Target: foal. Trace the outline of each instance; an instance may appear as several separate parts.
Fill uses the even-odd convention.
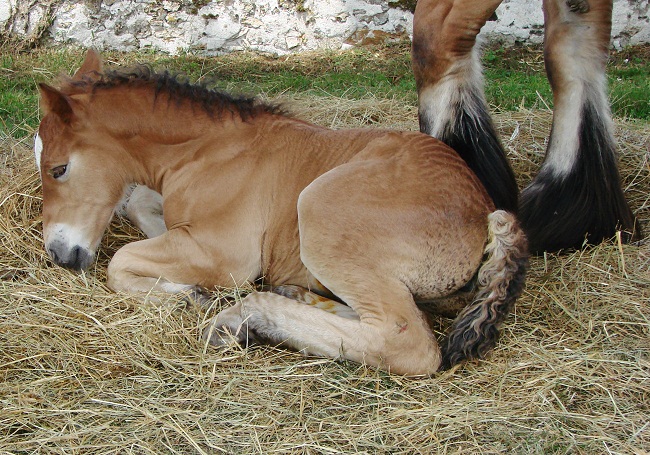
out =
[[[429,374],[467,358],[481,357],[496,343],[498,328],[522,290],[527,258],[527,242],[513,214],[495,208],[479,180],[452,148],[423,133],[379,130],[330,130],[284,115],[278,107],[180,82],[167,74],[154,73],[144,66],[125,71],[103,71],[99,57],[91,51],[79,71],[56,88],[40,84],[43,115],[35,145],[43,189],[43,223],[45,247],[56,264],[82,270],[92,263],[96,248],[122,197],[133,184],[147,186],[137,188],[125,210],[152,237],[120,248],[108,266],[108,286],[114,290],[133,293],[184,292],[265,278],[277,292],[255,292],[216,316],[203,336],[215,345],[225,343],[231,334],[241,343],[251,339],[287,346],[307,354],[348,359],[408,375]],[[475,287],[473,298],[459,314],[441,350],[417,303],[433,306],[442,299],[466,292]],[[142,205],[159,212],[161,201],[163,217],[141,210]]]

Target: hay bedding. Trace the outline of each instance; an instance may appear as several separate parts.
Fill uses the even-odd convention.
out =
[[[78,275],[54,266],[44,254],[41,237],[39,183],[27,139],[2,142],[3,163],[0,173],[0,453],[229,453],[331,454],[336,453],[626,453],[645,454],[650,446],[650,245],[619,245],[616,240],[572,254],[533,258],[526,290],[504,328],[496,350],[487,358],[426,379],[404,379],[358,365],[310,358],[270,347],[214,349],[204,347],[197,337],[209,314],[195,308],[185,309],[175,297],[158,307],[144,305],[137,299],[113,294],[104,286],[107,261],[118,247],[139,237],[134,228],[119,220],[112,224],[93,270]],[[321,124],[337,127],[366,125],[415,129],[415,109],[397,101],[370,99],[359,101],[311,98],[293,101],[294,111]],[[546,110],[497,115],[496,120],[522,184],[534,173],[543,154],[551,115]],[[646,225],[650,217],[649,125],[619,122],[617,130],[628,196]]]

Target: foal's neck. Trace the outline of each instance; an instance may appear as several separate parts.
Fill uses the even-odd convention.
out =
[[[160,192],[165,179],[172,171],[194,161],[208,150],[213,161],[226,161],[245,148],[245,144],[256,138],[260,123],[272,115],[263,113],[258,117],[244,121],[236,110],[228,110],[212,115],[189,102],[167,101],[165,94],[156,99],[150,94],[143,96],[136,91],[129,97],[116,99],[100,105],[107,107],[97,114],[111,136],[120,143],[131,159],[124,171],[132,178],[134,183],[144,184],[155,190]]]

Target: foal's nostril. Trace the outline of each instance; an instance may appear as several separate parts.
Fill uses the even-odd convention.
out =
[[[82,247],[77,245],[68,250],[58,244],[54,244],[47,248],[47,251],[55,264],[72,270],[79,271],[87,268],[92,261],[93,255]]]
[[[74,270],[79,271],[83,270],[88,267],[92,257],[85,249],[80,246],[76,246],[71,249],[68,259],[66,267]]]
[[[78,264],[80,252],[80,248],[79,246],[75,246],[71,251],[69,259],[70,264]]]

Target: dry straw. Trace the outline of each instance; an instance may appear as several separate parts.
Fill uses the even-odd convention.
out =
[[[134,228],[119,220],[112,224],[94,268],[80,275],[55,267],[44,254],[41,236],[39,180],[26,141],[3,140],[0,180],[0,453],[98,453],[299,454],[562,453],[646,453],[650,445],[650,245],[621,245],[615,240],[574,253],[533,258],[526,291],[504,327],[501,342],[486,360],[467,364],[431,378],[406,379],[354,364],[308,358],[282,350],[264,347],[212,350],[197,337],[209,314],[197,308],[186,308],[174,297],[158,308],[142,304],[138,299],[111,293],[104,285],[107,261],[118,247],[139,237]],[[415,129],[416,109],[399,101],[368,98],[360,101],[313,97],[291,101],[296,112],[318,123],[339,128],[364,125]],[[542,158],[551,115],[545,110],[496,115],[496,121],[522,185],[531,178]],[[650,212],[649,125],[619,121],[617,131],[626,192],[635,211],[647,225]]]

